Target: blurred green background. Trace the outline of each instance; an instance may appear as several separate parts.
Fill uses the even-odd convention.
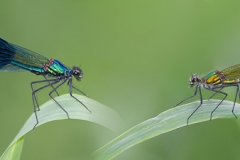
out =
[[[56,58],[68,66],[81,66],[84,72],[84,79],[79,83],[74,80],[75,85],[94,99],[116,110],[124,119],[129,127],[133,126],[166,110],[171,108],[182,99],[194,93],[188,86],[188,79],[191,73],[196,73],[203,75],[215,69],[220,70],[232,65],[240,63],[240,1],[236,0],[229,1],[183,0],[179,1],[157,0],[88,1],[78,1],[74,0],[68,1],[47,0],[35,1],[27,0],[17,1],[9,0],[0,2],[0,36],[6,40],[45,55],[50,58]],[[151,139],[129,149],[118,156],[115,160],[131,159],[144,160],[148,159],[165,160],[184,160],[188,159],[201,160],[224,159],[239,160],[240,140],[239,120],[233,118],[208,122],[185,127]],[[86,159],[91,153],[111,140],[119,134],[111,132],[103,127],[88,122],[73,120],[65,120],[49,123],[33,130],[26,136],[21,160]],[[30,82],[43,79],[26,71],[16,73],[1,73],[0,94],[1,107],[0,118],[0,143],[0,153],[3,153],[33,111],[31,96]],[[42,104],[51,98],[47,96],[48,91],[43,91],[37,95]],[[68,89],[66,85],[59,90],[60,94],[68,93]],[[228,99],[233,100],[234,90],[230,90]],[[210,93],[203,92],[205,99]]]

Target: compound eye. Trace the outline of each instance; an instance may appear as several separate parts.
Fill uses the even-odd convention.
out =
[[[79,82],[80,80],[83,76],[82,70],[81,69],[77,67],[73,67],[72,72],[73,75]]]
[[[193,77],[190,77],[189,81],[190,83],[194,83],[196,80],[196,78],[192,76]]]
[[[75,75],[79,75],[80,74],[79,70],[73,70],[73,74]]]
[[[192,77],[192,81],[194,82],[198,82],[199,79],[197,75],[195,74],[193,74]]]
[[[199,79],[197,75],[195,74],[193,74],[190,78],[189,82],[191,87],[195,86],[197,81],[198,83],[199,81]]]
[[[193,80],[191,81],[196,82],[197,80],[197,78],[193,78]]]

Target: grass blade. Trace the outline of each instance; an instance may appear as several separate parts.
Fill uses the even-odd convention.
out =
[[[90,109],[92,113],[90,113],[87,109],[74,99],[68,94],[67,94],[56,98],[56,99],[64,108],[68,113],[71,119],[75,119],[88,121],[99,124],[113,131],[118,132],[123,129],[125,125],[123,121],[119,115],[113,110],[85,96],[73,95],[82,102]],[[27,121],[20,131],[6,150],[1,157],[0,160],[18,160],[21,154],[22,147],[23,143],[24,135],[33,129],[33,128],[36,123],[36,119],[34,113],[33,113]],[[39,123],[35,129],[41,125],[45,123],[50,122],[56,120],[68,119],[66,114],[54,101],[50,100],[44,104],[40,108],[41,110],[37,112]]]
[[[147,120],[133,127],[110,142],[92,154],[92,159],[99,160],[108,160],[113,158],[124,151],[133,146],[137,144],[159,135],[176,129],[181,127],[186,126],[188,117],[196,108],[199,104],[199,101],[187,104],[174,108],[172,108],[164,112],[153,118]],[[191,118],[190,117],[189,125],[210,120],[210,114],[220,101],[218,100],[206,100],[203,104]],[[232,112],[233,102],[228,101],[224,101],[214,113],[212,120],[219,118],[234,118]],[[240,105],[236,103],[234,113],[238,116],[240,116]]]

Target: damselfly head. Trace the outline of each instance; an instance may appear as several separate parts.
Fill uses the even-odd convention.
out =
[[[72,72],[72,74],[79,82],[83,76],[83,73],[81,69],[77,67],[73,67]]]
[[[190,87],[194,87],[196,85],[200,82],[200,80],[198,76],[199,75],[193,74],[192,75],[189,80]]]

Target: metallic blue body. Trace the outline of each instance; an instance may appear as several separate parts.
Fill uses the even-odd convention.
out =
[[[53,64],[49,64],[49,59],[42,55],[27,49],[14,44],[9,43],[4,40],[0,38],[0,72],[8,72],[21,71],[25,71],[27,70],[32,72],[38,75],[57,76],[63,75],[68,72],[68,73],[72,71],[69,69],[60,62],[57,60],[53,60]],[[45,66],[48,65],[48,68],[47,66],[45,71],[44,69],[44,65]]]
[[[57,60],[53,60],[53,64],[50,66],[49,66],[47,71],[44,72],[51,76],[57,76],[65,74],[71,72],[71,69],[69,69],[60,62]]]

